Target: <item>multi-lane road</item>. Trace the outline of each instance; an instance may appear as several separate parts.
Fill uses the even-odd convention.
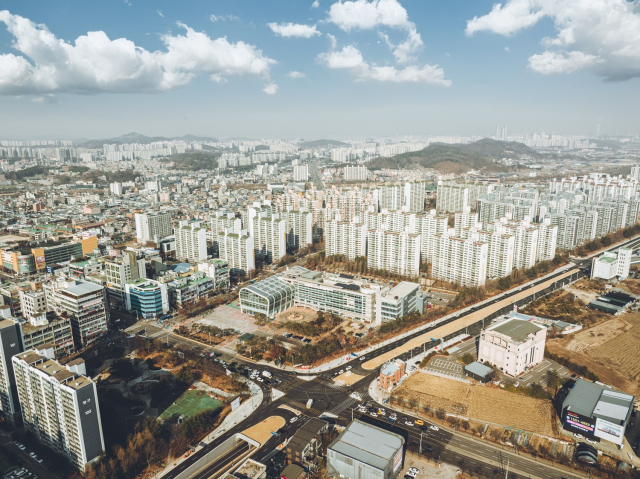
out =
[[[364,370],[360,361],[351,361],[354,373],[364,376],[360,381],[349,387],[337,385],[331,377],[345,365],[337,366],[310,379],[299,377],[298,373],[260,364],[260,369],[270,371],[274,377],[282,381],[278,386],[286,395],[272,402],[269,387],[259,383],[265,394],[262,402],[253,413],[243,421],[194,454],[163,476],[168,479],[174,479],[202,457],[233,435],[273,415],[283,416],[287,424],[277,442],[292,436],[305,420],[290,423],[294,413],[279,406],[287,405],[302,411],[309,417],[328,412],[346,421],[362,415],[355,407],[358,402],[352,393],[356,393],[364,400],[373,400],[368,393],[368,387],[378,374],[378,370]],[[516,453],[467,435],[453,432],[440,428],[437,432],[428,428],[429,424],[425,421],[425,430],[405,424],[404,415],[415,424],[415,417],[399,411],[399,420],[394,426],[406,430],[410,442],[427,444],[432,447],[434,456],[444,462],[458,465],[462,463],[473,470],[480,471],[490,477],[508,463],[511,478],[537,477],[543,479],[556,479],[582,477],[544,462]],[[146,335],[165,340],[170,344],[180,344],[184,346],[196,347],[207,352],[216,350],[229,364],[232,360],[255,368],[254,364],[217,349],[167,332],[161,328],[148,323],[139,323],[128,329],[131,333],[146,328]],[[427,328],[392,342],[366,354],[367,361],[383,354],[430,330]],[[501,297],[470,309],[463,313],[467,315],[512,295],[520,294],[522,287]],[[256,457],[264,457],[274,446],[275,438],[257,452]],[[637,247],[640,243],[640,237],[615,246],[612,250],[622,246]],[[584,268],[591,264],[591,259],[574,261],[577,268]],[[208,465],[205,471],[196,476],[201,479],[214,470],[216,465]],[[529,283],[525,287],[533,287],[562,273]],[[311,411],[304,407],[308,399],[314,399]],[[434,347],[435,341],[424,343],[420,349]],[[383,419],[377,419],[385,428],[390,424]],[[407,360],[412,352],[399,356]],[[457,320],[457,315],[445,322]]]

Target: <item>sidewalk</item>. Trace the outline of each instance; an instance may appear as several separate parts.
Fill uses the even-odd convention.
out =
[[[220,425],[199,443],[193,450],[195,452],[203,448],[202,443],[208,444],[241,422],[248,417],[259,407],[263,400],[264,396],[262,389],[249,380],[244,380],[249,386],[252,396],[243,403],[236,409],[228,414]],[[153,477],[161,477],[170,471],[176,466],[189,459],[191,454],[185,458],[184,454],[179,457],[168,462],[164,469],[155,473]]]

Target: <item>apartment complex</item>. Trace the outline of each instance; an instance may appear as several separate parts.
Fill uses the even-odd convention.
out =
[[[135,213],[135,222],[137,242],[143,244],[147,242],[152,241],[157,243],[159,239],[168,236],[172,234],[172,217],[171,213],[162,213]]]
[[[367,236],[367,265],[370,270],[381,270],[388,271],[402,276],[415,277],[419,276],[420,264],[420,256],[421,238],[420,234],[415,234],[407,232],[401,232],[389,231],[382,229],[376,230],[369,230]]]
[[[186,261],[196,263],[207,259],[206,228],[203,228],[199,222],[195,222],[191,223],[185,220],[179,222],[179,226],[174,231],[176,243],[176,259],[180,261]]]
[[[239,233],[235,233],[230,228],[218,234],[219,258],[228,263],[232,275],[244,275],[255,269],[255,260],[254,237],[249,235],[247,231],[243,230]]]
[[[470,233],[466,239],[454,237],[454,229],[450,229],[444,234],[435,236],[435,244],[432,268],[432,278],[446,281],[469,287],[478,287],[485,284],[487,275],[488,259],[488,244],[480,241],[478,232]]]
[[[80,470],[84,470],[87,464],[98,458],[105,450],[96,385],[92,380],[84,376],[84,362],[73,362],[63,367],[57,362],[31,349],[13,356],[12,361],[24,427],[30,432],[45,446],[65,457]]]
[[[324,234],[325,238],[325,256],[344,255],[348,260],[352,261],[357,257],[362,257],[366,256],[367,248],[367,230],[364,223],[345,222],[335,220],[326,222]]]

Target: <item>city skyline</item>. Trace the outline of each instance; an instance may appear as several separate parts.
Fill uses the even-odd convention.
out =
[[[101,6],[71,2],[61,5],[7,1],[0,15],[0,106],[11,121],[3,122],[2,139],[51,138],[112,138],[130,131],[169,137],[191,134],[223,138],[242,136],[254,138],[331,138],[448,135],[494,135],[496,125],[509,125],[509,132],[546,131],[567,135],[638,134],[638,123],[633,113],[640,99],[636,84],[640,71],[634,66],[640,21],[633,2],[609,0],[582,9],[580,0],[558,0],[541,6],[532,1],[508,0],[501,6],[486,1],[446,6],[408,0],[350,1],[308,0],[276,5],[247,1],[211,5],[196,1],[179,8],[169,2],[124,2]],[[605,8],[616,13],[603,20],[597,12]]]

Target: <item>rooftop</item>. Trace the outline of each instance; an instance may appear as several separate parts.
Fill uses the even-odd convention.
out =
[[[518,319],[508,319],[486,329],[486,331],[493,331],[508,336],[515,342],[522,343],[526,342],[530,334],[534,335],[541,330],[545,328],[532,322]]]
[[[627,418],[630,410],[633,406],[634,396],[611,389],[605,386],[580,379],[578,379],[564,401],[563,405],[573,412],[589,417],[599,417],[605,420],[618,424],[623,423]]]
[[[358,460],[380,470],[384,470],[390,461],[392,461],[397,451],[403,447],[404,440],[400,435],[389,432],[357,420],[354,420],[329,447],[331,449],[341,454]]]

